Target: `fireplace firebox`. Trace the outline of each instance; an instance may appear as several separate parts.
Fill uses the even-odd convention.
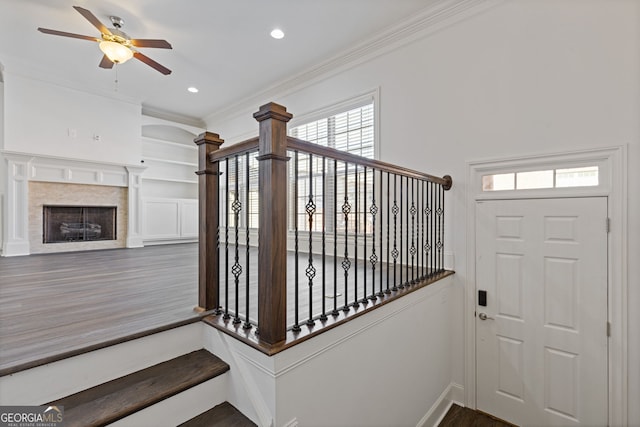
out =
[[[74,206],[44,205],[43,210],[43,243],[57,243],[106,240],[116,240],[116,220],[117,206]]]

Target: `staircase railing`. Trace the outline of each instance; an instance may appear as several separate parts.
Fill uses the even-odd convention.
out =
[[[450,176],[438,177],[286,136],[286,125],[292,116],[283,106],[270,102],[253,115],[259,123],[259,137],[221,149],[223,142],[217,134],[205,133],[194,140],[199,147],[200,248],[199,255],[199,308],[211,312],[206,321],[267,353],[271,354],[450,274],[444,267],[444,192],[453,185]]]

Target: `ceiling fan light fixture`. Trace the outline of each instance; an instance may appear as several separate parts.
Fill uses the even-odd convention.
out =
[[[117,64],[121,64],[127,61],[132,58],[134,54],[132,50],[126,46],[116,42],[112,41],[100,41],[99,46],[100,50],[113,62]]]

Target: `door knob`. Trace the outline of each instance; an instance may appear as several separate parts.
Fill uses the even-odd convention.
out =
[[[479,313],[478,316],[481,320],[493,320],[495,319],[486,315],[488,314],[483,313]]]

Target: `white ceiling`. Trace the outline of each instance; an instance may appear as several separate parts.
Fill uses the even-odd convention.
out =
[[[201,119],[268,87],[284,82],[298,74],[340,54],[355,44],[361,43],[446,0],[131,0],[0,0],[0,61],[7,73],[16,72],[77,88],[133,100],[150,109],[196,119]],[[165,39],[173,45],[173,50],[141,48],[141,52],[172,70],[172,74],[165,76],[135,59],[116,67],[118,77],[117,94],[115,82],[116,71],[98,68],[102,56],[97,44],[89,41],[42,34],[35,30],[40,27],[99,37],[99,31],[74,9],[74,5],[88,9],[110,28],[109,15],[118,15],[126,21],[123,30],[132,38],[150,38]],[[269,32],[276,27],[283,29],[286,35],[282,40],[271,39]],[[195,95],[186,91],[188,86],[196,86],[201,91]]]

